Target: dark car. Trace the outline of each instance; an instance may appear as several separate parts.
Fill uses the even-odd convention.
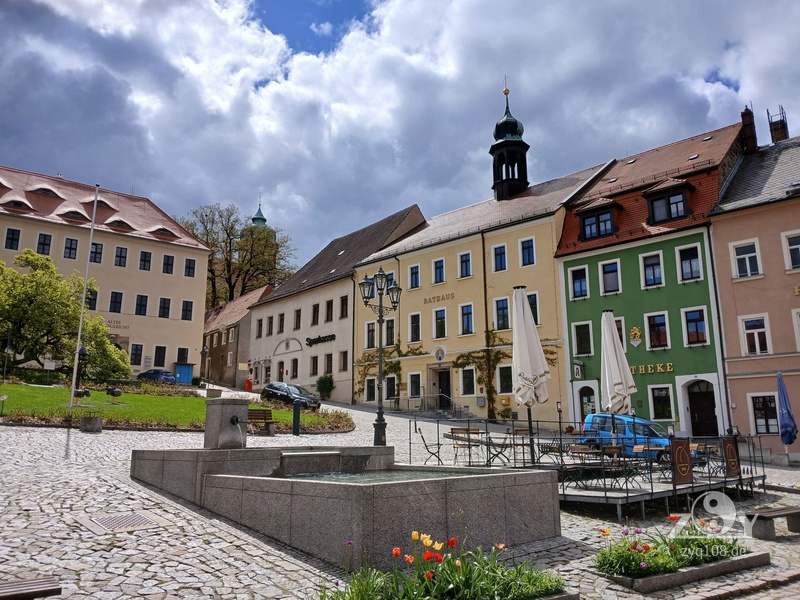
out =
[[[319,408],[320,404],[319,397],[307,389],[299,385],[289,384],[282,382],[271,382],[265,386],[261,393],[261,398],[279,401],[289,404],[293,404],[296,398],[299,400],[302,408],[315,410]]]
[[[137,377],[138,380],[152,380],[167,383],[175,383],[175,377],[172,372],[162,369],[150,369],[141,373]]]

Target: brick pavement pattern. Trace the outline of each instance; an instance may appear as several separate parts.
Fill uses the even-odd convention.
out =
[[[52,574],[61,580],[64,598],[114,600],[144,598],[155,600],[190,599],[312,599],[320,587],[343,582],[346,574],[316,559],[183,502],[158,494],[129,478],[131,449],[202,448],[203,433],[155,432],[104,430],[100,435],[55,428],[0,426],[0,579]],[[602,546],[601,527],[617,527],[615,511],[571,507],[562,511],[562,537],[508,550],[518,559],[558,571],[566,580],[568,589],[590,599],[642,598],[593,572],[589,565],[593,553]],[[746,540],[753,551],[769,550],[773,565],[649,595],[658,598],[724,598],[753,594],[754,598],[798,598],[800,573],[800,535],[788,534],[784,521],[778,520],[776,541]],[[248,446],[372,445],[374,413],[353,409],[356,430],[343,434],[262,437],[249,436]],[[411,431],[419,425],[427,439],[436,439],[436,424],[387,415],[388,442],[396,445],[396,461],[420,463],[427,455],[420,441]],[[127,532],[103,532],[86,526],[93,516],[134,512],[154,515],[160,523],[153,528]],[[800,494],[771,490],[736,504],[739,510],[764,505],[800,505]],[[800,469],[767,469],[768,482],[800,485]],[[654,509],[643,523],[636,505],[627,510],[639,526],[650,529],[665,528],[666,519]]]

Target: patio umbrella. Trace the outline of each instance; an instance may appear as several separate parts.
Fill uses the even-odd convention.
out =
[[[612,431],[615,435],[616,430],[614,419],[615,414],[630,413],[630,396],[637,391],[617,330],[613,312],[607,309],[602,315],[601,322],[601,389],[605,402],[604,408],[612,414]]]
[[[531,442],[531,460],[534,460],[532,438],[533,434],[532,407],[534,403],[545,403],[549,399],[546,382],[551,377],[536,328],[525,291],[525,286],[516,286],[513,294],[512,351],[513,393],[518,405],[527,407],[528,429]]]
[[[789,456],[788,446],[794,443],[797,439],[798,429],[792,412],[787,390],[783,379],[782,372],[777,372],[778,398],[778,415],[780,434],[783,445],[784,444],[787,461]]]

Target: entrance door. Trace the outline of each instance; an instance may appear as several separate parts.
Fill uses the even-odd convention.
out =
[[[278,377],[277,381],[282,382],[284,381],[284,363],[285,362],[282,361],[278,362]]]
[[[581,388],[579,392],[580,404],[580,419],[583,424],[587,415],[595,412],[595,401],[594,390],[590,387],[586,386]]]
[[[449,410],[451,407],[451,376],[449,368],[438,371],[439,408],[443,410]]]
[[[390,376],[385,378],[385,396],[384,400],[393,410],[399,410],[399,400],[397,396],[396,381],[395,376]]]
[[[716,413],[716,403],[712,385],[706,381],[699,381],[691,384],[688,388],[691,427],[693,436],[718,436],[719,434]]]

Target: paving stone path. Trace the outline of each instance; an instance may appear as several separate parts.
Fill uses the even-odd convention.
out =
[[[0,426],[0,579],[54,574],[62,582],[64,598],[113,600],[131,598],[166,599],[314,599],[320,586],[344,581],[345,573],[316,559],[183,502],[163,496],[129,478],[129,465],[131,449],[201,448],[203,433],[153,432],[106,430],[97,435],[56,428]],[[591,555],[604,544],[598,530],[604,527],[618,528],[615,511],[583,506],[562,510],[562,537],[509,550],[519,559],[559,571],[566,579],[568,588],[592,599],[641,597],[590,571]],[[722,598],[752,594],[757,598],[798,598],[800,579],[800,535],[787,533],[784,520],[777,521],[777,541],[747,540],[752,549],[770,551],[773,565],[651,595],[662,598]],[[249,436],[248,446],[372,445],[374,413],[352,409],[356,430],[343,434],[262,437]],[[147,511],[159,519],[160,526],[131,532],[101,533],[87,525],[94,516]],[[396,445],[397,460],[420,462],[428,455],[416,440],[409,450],[409,420],[388,415],[387,439]],[[741,509],[762,505],[799,505],[800,495],[781,490],[771,490],[736,504]],[[769,483],[800,486],[800,468],[766,469]],[[628,511],[638,526],[654,529],[669,523],[656,509],[642,522],[636,505]],[[437,437],[435,423],[418,422],[428,440]]]

